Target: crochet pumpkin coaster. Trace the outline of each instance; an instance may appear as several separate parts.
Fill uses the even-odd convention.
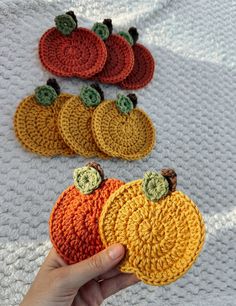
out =
[[[74,185],[67,188],[59,197],[52,211],[49,222],[50,230],[50,236],[52,243],[59,254],[68,264],[72,264],[78,262],[87,258],[104,249],[98,231],[98,219],[100,215],[102,207],[112,193],[120,187],[124,183],[116,178],[104,179],[103,171],[99,165],[95,163],[91,163],[84,167],[74,170]]]
[[[130,73],[133,67],[134,63],[134,54],[130,43],[120,35],[112,34],[112,23],[111,19],[104,19],[103,23],[96,23],[92,29],[104,40],[107,50],[107,60],[105,65],[102,71],[95,76],[96,79],[103,83],[110,83],[112,84],[120,82],[126,78]]]
[[[149,154],[155,145],[155,129],[150,119],[145,112],[135,107],[137,103],[137,98],[133,93],[126,96],[119,94],[116,101],[105,101],[98,106],[94,112],[92,120],[92,129],[94,138],[99,148],[109,156],[118,157],[129,160],[134,160],[142,158]]]
[[[134,60],[134,65],[132,70],[128,77],[119,84],[122,88],[131,90],[132,89],[138,89],[144,87],[150,82],[153,77],[155,67],[155,63],[150,51],[141,44],[135,42],[138,40],[138,33],[136,29],[137,28],[131,27],[128,32],[129,33],[123,32],[119,33],[128,39],[128,40],[132,39],[133,44]]]
[[[39,44],[39,56],[42,63],[45,68],[52,73],[59,76],[89,78],[102,70],[102,69],[105,64],[107,56],[107,51],[104,43],[101,38],[92,31],[81,27],[77,28],[77,21],[76,17],[72,11],[65,14],[57,16],[55,20],[56,27],[49,29],[41,38]]]
[[[36,88],[34,95],[27,97],[21,102],[17,108],[14,119],[14,125],[15,133],[22,146],[35,153],[46,156],[65,155],[73,155],[74,153],[64,142],[58,130],[57,121],[58,114],[64,103],[72,97],[72,95],[60,93],[60,88],[55,79],[49,79],[46,85]]]
[[[108,156],[100,150],[94,140],[92,132],[91,122],[94,111],[96,107],[104,98],[103,92],[97,83],[90,86],[85,86],[81,88],[80,96],[75,96],[66,102],[60,112],[58,120],[58,123],[62,137],[69,147],[78,154],[87,157],[92,157],[97,156],[102,158],[106,158]]]
[[[205,230],[203,219],[197,207],[192,200],[180,191],[175,191],[176,181],[176,175],[174,171],[170,169],[163,169],[161,174],[154,172],[147,172],[142,180],[133,181],[121,187],[111,196],[103,207],[99,223],[99,230],[101,239],[105,246],[115,243],[122,243],[126,248],[126,255],[120,266],[122,272],[134,273],[139,279],[148,284],[153,285],[165,285],[175,281],[188,271],[195,261],[201,250],[204,242]]]

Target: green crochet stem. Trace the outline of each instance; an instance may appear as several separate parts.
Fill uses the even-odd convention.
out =
[[[52,105],[55,100],[56,99],[58,95],[54,88],[48,85],[42,85],[44,86],[40,86],[35,89],[35,95],[36,101],[40,104],[44,106],[48,106]]]
[[[102,178],[99,172],[94,168],[89,166],[85,166],[85,167],[75,169],[73,175],[75,188],[76,187],[81,193],[86,194],[90,194],[96,189],[99,187],[102,181]]]
[[[118,94],[117,96],[117,100],[115,101],[116,105],[116,106],[120,112],[124,114],[128,114],[131,110],[132,112],[133,107],[133,103],[129,97],[121,94]]]
[[[127,32],[122,31],[121,30],[118,34],[124,38],[126,39],[126,42],[127,40],[129,44],[133,45],[134,43],[132,36]]]
[[[101,97],[98,91],[92,87],[90,86],[83,86],[81,89],[80,93],[80,97],[85,105],[88,107],[94,107],[98,105],[101,101]]]
[[[55,24],[57,29],[65,36],[66,36],[70,35],[72,31],[76,29],[77,25],[74,19],[68,14],[64,14],[55,17]]]
[[[169,186],[168,182],[165,177],[158,173],[149,171],[145,173],[142,184],[142,189],[147,199],[153,202],[157,202],[160,199],[168,194],[169,190]]]
[[[92,30],[93,31],[103,40],[105,40],[109,37],[110,33],[108,28],[107,25],[103,23],[98,23],[98,22],[93,25]]]

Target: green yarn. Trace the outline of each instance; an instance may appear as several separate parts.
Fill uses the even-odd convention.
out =
[[[142,188],[144,193],[148,200],[155,202],[156,202],[161,198],[167,195],[169,191],[169,186],[168,182],[165,177],[158,173],[149,171],[145,173],[142,184]]]
[[[124,38],[132,45],[134,44],[133,38],[132,37],[128,32],[120,31],[118,34]]]
[[[110,33],[108,28],[107,25],[106,25],[102,23],[98,23],[98,22],[93,25],[92,30],[93,31],[103,40],[105,40],[109,37]]]
[[[93,192],[94,190],[98,188],[102,181],[101,175],[99,173],[95,168],[87,166],[84,167],[75,169],[73,175],[75,188],[76,187],[81,193],[85,194],[89,194]]]
[[[80,97],[85,105],[88,107],[93,107],[98,105],[101,101],[101,97],[98,91],[92,87],[90,86],[83,86],[81,89],[80,93]]]
[[[54,88],[48,85],[42,85],[44,86],[40,86],[35,89],[35,97],[38,103],[44,106],[49,106],[54,102],[58,95],[57,94]]]
[[[133,108],[133,104],[130,98],[124,95],[120,94],[117,95],[117,100],[115,102],[117,107],[121,113],[128,114]]]
[[[63,14],[63,15],[56,16],[55,19],[56,28],[64,35],[66,36],[70,34],[71,34],[72,31],[76,29],[77,26],[75,21],[74,20],[71,16],[67,14]]]

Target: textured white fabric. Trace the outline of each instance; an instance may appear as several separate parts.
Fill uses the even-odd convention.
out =
[[[236,112],[235,108],[236,86],[236,2],[231,0],[198,1],[186,0],[144,0],[128,1],[101,0],[56,1],[30,0],[26,1],[14,0],[0,1],[0,200],[0,306],[18,305],[49,249],[51,245],[48,238],[48,217],[54,202],[58,196],[72,181],[72,170],[86,161],[82,158],[44,158],[25,152],[16,140],[13,131],[12,120],[16,106],[23,97],[32,93],[36,86],[45,82],[50,74],[41,67],[37,53],[39,37],[53,24],[54,16],[66,10],[74,9],[81,25],[91,27],[94,21],[109,17],[113,18],[114,27],[118,30],[134,25],[140,31],[140,40],[152,51],[157,63],[154,79],[148,87],[138,91],[139,105],[151,115],[158,132],[157,145],[151,156],[141,161],[129,162],[118,160],[101,161],[107,175],[127,180],[137,179],[148,169],[159,169],[164,166],[174,167],[178,174],[178,187],[192,198],[198,205],[203,214],[207,228],[206,244],[203,251],[194,267],[181,279],[171,285],[159,288],[140,284],[121,292],[107,300],[103,305],[216,305],[236,305],[236,208],[235,204],[236,192]],[[76,79],[70,80],[59,78],[58,80],[64,92],[78,93],[82,82]],[[105,93],[108,98],[113,98],[118,91],[117,87],[105,86]]]

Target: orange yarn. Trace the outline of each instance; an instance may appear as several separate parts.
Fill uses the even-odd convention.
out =
[[[69,94],[60,94],[55,101],[51,106],[44,106],[37,103],[34,96],[27,97],[21,102],[17,108],[14,119],[14,127],[16,135],[23,147],[32,152],[42,155],[46,156],[65,155],[73,155],[75,154],[65,143],[59,133],[57,124],[57,120],[58,114],[63,104],[73,96]]]
[[[120,243],[127,247],[126,255],[120,266],[121,272],[135,273],[138,278],[148,284],[155,285],[166,285],[176,280],[188,271],[195,261],[201,250],[204,242],[205,230],[203,219],[197,207],[186,195],[179,191],[175,191],[155,203],[147,200],[142,190],[142,180],[137,180],[124,185],[121,187],[111,196],[103,207],[99,223],[99,230],[101,239],[105,246],[115,243]]]
[[[104,248],[98,233],[98,219],[100,215],[102,207],[112,193],[125,183],[116,179],[108,179],[103,181],[99,188],[95,190],[92,194],[85,195],[75,188],[75,186],[71,186],[68,188],[61,194],[56,203],[51,214],[49,222],[50,230],[50,236],[52,243],[59,254],[68,264],[72,264],[78,262],[87,258],[102,250]]]

